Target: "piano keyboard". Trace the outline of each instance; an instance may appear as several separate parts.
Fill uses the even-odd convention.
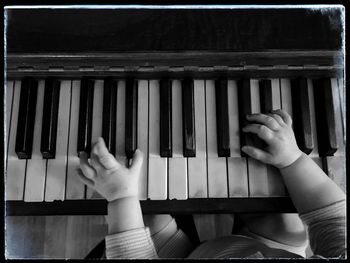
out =
[[[142,168],[139,187],[140,200],[181,200],[201,198],[242,198],[288,196],[277,170],[242,154],[241,146],[252,143],[253,138],[242,134],[241,129],[247,122],[244,115],[283,108],[293,117],[293,126],[299,147],[329,174],[335,182],[345,189],[345,155],[342,98],[343,80],[334,78],[315,80],[305,78],[289,79],[220,79],[214,80],[194,79],[113,79],[108,77],[104,79],[93,79],[85,78],[72,80],[48,78],[36,80],[31,78],[8,80],[6,87],[6,124],[7,144],[6,167],[6,200],[22,200],[29,202],[64,200],[101,199],[99,195],[79,181],[77,174],[79,163],[78,153],[82,151],[90,152],[91,145],[100,135],[104,138],[108,148],[120,162],[127,164],[136,148],[140,149],[145,156]]]

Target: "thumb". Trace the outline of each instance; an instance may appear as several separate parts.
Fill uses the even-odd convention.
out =
[[[132,161],[132,163],[130,169],[133,170],[140,170],[143,162],[143,153],[138,149],[137,149],[134,154]]]
[[[120,166],[120,165],[113,155],[109,153],[108,149],[107,149],[104,141],[102,138],[98,138],[98,140],[95,146],[96,156],[98,156],[98,159],[101,165],[106,169],[119,168]]]

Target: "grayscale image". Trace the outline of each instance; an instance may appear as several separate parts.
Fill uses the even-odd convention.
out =
[[[4,8],[5,50],[4,124],[5,132],[5,259],[98,259],[211,258],[232,259],[255,258],[261,259],[346,258],[346,183],[345,28],[345,7],[341,5],[255,6],[234,5],[202,6],[8,6]]]

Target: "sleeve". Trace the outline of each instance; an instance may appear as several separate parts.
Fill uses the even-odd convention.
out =
[[[194,248],[194,246],[190,240],[184,232],[180,229],[178,227],[174,219],[172,219],[167,226],[166,226],[161,230],[157,233],[155,233],[152,237],[157,253],[159,258],[183,258],[187,257]]]
[[[336,202],[325,207],[309,212],[300,215],[301,218],[308,227],[308,231],[310,240],[310,246],[314,254],[317,255],[328,258],[342,258],[346,256],[346,240],[345,242],[346,228],[345,218],[346,200],[341,200],[343,201]]]
[[[106,255],[107,259],[111,259],[122,258],[126,259],[143,258],[143,259],[150,258],[158,258],[148,227],[144,227],[110,235],[106,236],[105,240],[106,242]]]

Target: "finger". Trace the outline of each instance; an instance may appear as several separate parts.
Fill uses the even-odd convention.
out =
[[[94,146],[92,152],[95,156],[97,156],[98,163],[104,167],[106,169],[112,169],[119,168],[121,165],[114,157],[112,154],[110,154],[107,148],[103,139],[102,137],[98,138],[97,142]]]
[[[242,149],[242,151],[249,155],[251,157],[262,162],[267,163],[270,156],[270,154],[262,150],[252,146],[243,146]]]
[[[91,167],[88,161],[87,154],[85,152],[81,152],[80,157],[80,168],[85,176],[86,177],[90,179],[96,178],[95,177],[96,175],[96,171]]]
[[[140,170],[143,162],[143,153],[138,149],[137,149],[134,154],[132,161],[132,163],[130,169],[135,170]]]
[[[273,133],[269,128],[264,125],[258,124],[249,124],[242,129],[244,133],[245,132],[248,132],[256,134],[258,137],[266,141],[268,141],[273,137]]]
[[[285,110],[281,109],[277,109],[279,110],[275,110],[271,112],[277,114],[282,117],[283,121],[288,125],[291,126],[292,124],[292,119],[288,113]]]
[[[99,158],[95,153],[91,152],[90,159],[90,163],[91,165],[96,171],[98,173],[103,170],[105,169],[103,165],[100,163]]]
[[[87,178],[84,175],[82,171],[78,169],[77,174],[79,178],[83,183],[92,188],[93,188],[94,184],[95,183],[91,180]]]
[[[277,114],[271,113],[270,114],[266,114],[269,116],[273,118],[277,121],[280,126],[286,125],[285,124],[285,123],[282,118],[282,117]]]
[[[263,124],[269,128],[269,129],[274,130],[278,130],[280,127],[279,123],[272,117],[264,114],[250,114],[252,115],[247,115],[247,120],[260,123]]]

